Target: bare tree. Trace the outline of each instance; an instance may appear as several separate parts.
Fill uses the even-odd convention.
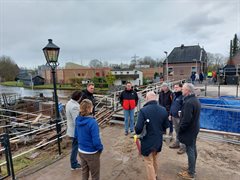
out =
[[[96,67],[94,68],[99,67],[97,68],[102,67],[103,67],[103,65],[101,61],[97,59],[94,59],[90,61],[89,64],[90,67]]]
[[[208,52],[207,54],[208,60],[208,70],[216,70],[220,67],[223,67],[227,62],[227,58],[221,54],[219,53],[214,53],[216,54]]]
[[[0,59],[0,76],[3,81],[11,81],[15,80],[16,77],[19,72],[19,68],[18,66],[10,57],[6,56],[1,56]]]
[[[109,67],[109,63],[106,61],[103,62],[103,67]]]

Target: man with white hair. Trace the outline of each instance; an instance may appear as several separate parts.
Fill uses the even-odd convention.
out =
[[[162,145],[162,134],[163,130],[169,127],[168,114],[165,108],[159,105],[158,106],[157,98],[156,94],[152,91],[151,91],[147,93],[146,97],[146,101],[147,101],[143,108],[139,111],[138,120],[135,129],[136,134],[141,134],[141,153],[144,157],[144,160],[147,172],[147,179],[150,180],[156,180],[157,176],[157,171],[158,167],[157,162],[157,156],[160,151],[161,151]],[[142,132],[145,131],[145,133]]]
[[[178,175],[185,179],[194,179],[195,175],[195,169],[197,157],[196,141],[198,133],[199,133],[200,125],[199,119],[201,106],[199,100],[195,97],[193,84],[189,83],[185,83],[183,86],[182,91],[183,97],[184,95],[183,105],[180,118],[180,124],[178,136],[180,142],[186,145],[186,151],[188,158],[188,166],[187,170],[183,170],[183,171],[178,173]]]

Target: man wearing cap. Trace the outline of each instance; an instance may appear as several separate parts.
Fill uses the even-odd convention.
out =
[[[173,95],[169,88],[168,84],[166,83],[162,83],[161,90],[161,92],[159,94],[159,104],[166,108],[166,110],[168,113],[169,116],[170,108],[172,103]],[[170,126],[170,129],[169,136],[172,136],[173,130],[173,125],[171,120],[171,118],[169,122]],[[166,129],[164,133],[166,134]]]

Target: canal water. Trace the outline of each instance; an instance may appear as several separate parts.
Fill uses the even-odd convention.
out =
[[[0,85],[0,94],[3,93],[14,93],[18,94],[22,97],[29,96],[39,96],[40,93],[44,93],[42,94],[46,97],[52,97],[53,95],[53,89],[32,89],[34,90],[30,89],[21,87],[16,87],[4,86]],[[59,97],[63,97],[70,96],[73,91],[74,90],[57,90],[57,93]]]

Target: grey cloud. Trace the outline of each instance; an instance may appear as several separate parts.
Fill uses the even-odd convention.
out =
[[[209,27],[213,28],[217,25],[222,24],[224,23],[224,19],[220,17],[214,17],[210,16],[207,12],[202,12],[194,15],[190,15],[189,17],[185,19],[181,22],[180,22],[178,26],[182,27],[182,31],[189,33],[197,33],[205,30],[209,28]]]
[[[0,0],[0,55],[4,54],[10,56],[21,66],[26,66],[30,67],[42,64],[45,62],[42,49],[47,43],[47,38],[52,38],[54,42],[61,48],[60,57],[60,63],[63,64],[71,59],[76,61],[87,60],[98,58],[114,62],[129,61],[135,53],[140,56],[150,56],[157,58],[164,56],[163,51],[170,51],[175,47],[183,43],[190,45],[200,43],[205,44],[209,44],[207,51],[217,51],[226,47],[219,43],[212,41],[217,39],[220,34],[223,39],[222,42],[228,42],[232,37],[236,30],[230,27],[236,24],[234,20],[237,16],[234,10],[237,4],[232,3],[226,3],[223,5],[217,1],[208,1],[208,3],[201,3],[204,1],[173,1],[139,0],[126,0],[112,1],[108,0],[98,1],[94,0],[84,1],[64,0],[60,1],[52,0],[43,0],[39,1],[29,0],[20,1],[12,0]],[[226,21],[225,17],[233,17],[230,21]],[[198,9],[201,4],[201,11]]]

